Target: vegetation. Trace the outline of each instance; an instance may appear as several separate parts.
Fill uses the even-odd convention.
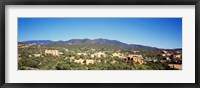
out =
[[[93,44],[89,45],[71,45],[63,44],[43,45],[23,44],[19,44],[21,45],[18,49],[18,69],[21,70],[170,70],[174,69],[168,66],[169,63],[177,63],[177,59],[183,61],[179,58],[176,58],[170,61],[166,61],[163,63],[160,62],[164,59],[158,55],[162,52],[158,51],[149,51],[143,50],[138,53],[133,53],[133,52],[129,50],[123,49],[109,45],[108,46],[94,45]],[[144,60],[146,63],[145,64],[141,64],[137,62],[131,61],[126,61],[122,58],[112,55],[116,52],[120,53],[127,57],[130,55],[142,55]],[[50,54],[45,55],[45,50],[49,49],[57,50],[62,53],[58,55],[48,55]],[[100,56],[96,56],[92,57],[91,55],[99,52],[104,52],[106,56],[102,55]],[[86,64],[88,59],[94,61],[94,63],[92,62],[88,64]],[[78,60],[83,60],[83,63],[79,63],[75,61]],[[36,54],[41,54],[38,56],[34,55]],[[21,47],[24,46],[26,47]]]

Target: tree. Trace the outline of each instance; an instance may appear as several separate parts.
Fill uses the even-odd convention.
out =
[[[59,63],[56,67],[57,70],[71,70],[71,68],[69,64]]]

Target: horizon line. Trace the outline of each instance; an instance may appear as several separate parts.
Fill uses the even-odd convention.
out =
[[[130,45],[132,44],[136,45],[140,45],[154,48],[165,49],[182,49],[182,47],[176,48],[163,48],[152,46],[142,44],[132,43],[127,43],[117,40],[112,39],[100,38],[90,39],[92,38],[73,38],[76,39],[81,39],[79,40],[84,39],[94,40],[99,39],[104,39],[109,40],[116,41]],[[44,41],[45,40],[54,42],[63,41],[67,41],[72,40],[74,39],[62,40],[53,40],[47,39],[43,39],[41,40],[31,40],[17,41],[20,42],[33,41]]]

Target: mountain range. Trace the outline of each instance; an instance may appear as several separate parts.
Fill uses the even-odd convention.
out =
[[[92,39],[94,40],[90,39],[73,39],[66,41],[59,41],[43,40],[37,40],[23,41],[23,43],[32,44],[40,44],[44,45],[59,44],[65,44],[74,45],[79,44],[77,45],[86,44],[97,44],[110,45],[126,49],[141,50],[162,50],[159,48],[148,46],[141,45],[135,44],[127,44],[116,40],[112,40],[99,38],[100,39]]]

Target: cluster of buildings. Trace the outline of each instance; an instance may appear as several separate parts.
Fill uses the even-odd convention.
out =
[[[162,56],[162,58],[166,60],[170,60],[174,58],[180,58],[178,59],[182,58],[182,53],[179,51],[174,52],[174,53],[166,51],[162,51],[164,52],[161,52],[160,56]]]
[[[105,52],[97,52],[93,54],[91,54],[91,58],[98,57],[96,58],[106,57],[106,56]]]
[[[124,59],[127,63],[129,61],[138,62],[140,64],[145,64],[146,63],[143,59],[142,55],[132,55],[126,56],[122,53],[116,52],[112,54],[112,57],[116,57]],[[75,61],[74,62],[82,64],[88,64],[86,65],[90,64],[94,64],[94,62],[100,62],[102,61],[98,61],[89,59],[80,59],[76,60],[75,58],[71,58]],[[90,54],[90,57],[93,58],[100,58],[108,56],[104,53],[106,52],[97,52],[93,54]],[[51,54],[52,55],[58,56],[59,55],[59,51],[57,50],[45,50],[45,55]],[[88,55],[85,53],[77,53],[77,55]],[[113,63],[117,62],[113,60],[112,63]]]
[[[18,48],[26,48],[32,46],[32,44],[18,44]]]
[[[129,61],[138,62],[140,64],[146,64],[146,63],[143,58],[142,55],[129,55],[129,57],[127,57],[124,59],[127,63]]]
[[[146,63],[143,58],[142,55],[132,55],[126,56],[122,53],[116,52],[118,53],[113,53],[113,56],[120,57],[118,58],[123,58],[126,62],[130,61],[134,62],[138,62],[140,64],[146,64]],[[136,53],[140,52],[138,51],[134,52]]]
[[[167,65],[172,69],[175,69],[182,70],[182,59],[181,61],[182,56],[182,52],[180,51],[172,52],[165,51],[161,52],[160,56],[165,60],[169,61],[173,60],[174,62]]]
[[[85,59],[80,59],[78,60],[74,60],[74,62],[82,64],[87,64],[85,65],[93,64],[97,61],[95,60],[91,60],[87,59],[83,60]]]
[[[122,53],[116,52],[111,55],[114,56],[121,58],[126,58],[126,56]]]
[[[58,56],[64,53],[57,51],[59,50],[47,50],[46,48],[45,53],[45,55],[51,55]]]
[[[97,58],[106,57],[106,56],[105,52],[97,52],[93,54],[90,54],[90,57],[93,58]],[[77,55],[82,55],[86,56],[88,54],[84,53],[77,53]]]
[[[138,62],[140,64],[146,64],[146,61],[144,60],[142,55],[135,54],[131,54],[127,56],[122,53],[116,52],[115,51],[112,55],[112,57],[116,57],[121,58],[125,60],[125,62],[130,62],[130,61],[134,62]],[[160,57],[161,55],[164,59],[169,60],[175,58],[182,58],[182,56],[181,52],[174,52],[174,53],[166,51],[162,51],[164,52],[161,52]],[[74,62],[82,64],[94,64],[96,62],[100,62],[102,61],[98,61],[89,59],[81,59],[75,60],[74,58]],[[92,58],[100,58],[108,56],[104,53],[106,52],[96,52],[92,54],[90,54],[91,59]],[[45,51],[45,55],[51,54],[49,55],[59,56],[61,53],[57,50],[47,50],[47,48]],[[84,55],[84,56],[88,54],[84,53],[77,53],[77,55]],[[39,57],[42,55],[38,54],[34,54],[35,57]],[[140,51],[136,51],[133,53],[137,53]],[[67,49],[66,51],[68,51]],[[115,63],[114,61],[113,63]],[[179,63],[178,61],[177,63]]]
[[[168,64],[169,67],[175,69],[173,68],[180,70],[182,70],[182,64]]]
[[[45,55],[49,55],[47,54],[52,55],[58,56],[59,55],[59,51],[57,50],[47,50],[46,48],[45,53]]]

